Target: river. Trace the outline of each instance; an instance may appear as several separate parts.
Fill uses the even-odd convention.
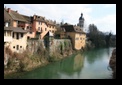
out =
[[[105,48],[95,49],[88,51],[81,53],[83,54],[78,53],[80,54],[74,54],[60,61],[56,62],[54,62],[46,66],[35,69],[29,72],[18,73],[7,77],[6,78],[16,79],[20,78],[18,79],[111,79],[112,77],[112,71],[108,70],[109,60],[111,56],[111,54],[114,48],[110,47],[111,48]]]

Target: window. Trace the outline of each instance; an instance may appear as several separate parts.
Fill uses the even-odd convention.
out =
[[[40,31],[40,27],[38,27],[38,31]]]
[[[28,39],[30,39],[29,35],[27,38]]]
[[[16,49],[19,50],[19,46],[18,44]]]
[[[14,32],[13,34],[13,39],[14,37]]]
[[[21,37],[23,37],[23,33],[21,33]]]
[[[19,39],[19,33],[17,33],[17,38],[15,39]]]
[[[27,29],[29,29],[29,26],[27,26]]]
[[[8,27],[9,23],[7,22],[6,21],[5,26]]]
[[[47,30],[45,27],[45,32]]]
[[[15,46],[12,47],[15,49]]]
[[[79,40],[79,38],[77,38],[74,40]]]
[[[41,30],[42,32],[42,28],[41,26]]]
[[[40,20],[39,22],[39,26],[41,24]]]
[[[22,46],[19,47],[22,48]]]

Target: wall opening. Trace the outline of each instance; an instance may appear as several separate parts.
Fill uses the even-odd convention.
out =
[[[19,39],[19,33],[17,33],[17,39]]]
[[[17,50],[19,50],[19,45],[17,45]]]
[[[22,48],[22,46],[19,47]]]
[[[15,46],[12,47],[15,49]]]

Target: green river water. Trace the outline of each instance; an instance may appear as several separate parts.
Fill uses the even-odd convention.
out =
[[[108,70],[109,60],[111,56],[111,54],[114,48],[110,47],[111,48],[105,48],[95,49],[81,53],[72,55],[60,61],[52,63],[46,66],[35,69],[29,72],[17,73],[13,75],[12,75],[5,78],[16,79],[111,79],[112,77],[112,71]]]

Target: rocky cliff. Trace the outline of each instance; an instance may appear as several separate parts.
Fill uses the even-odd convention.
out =
[[[109,62],[109,65],[113,72],[113,77],[115,80],[116,76],[116,49],[114,49],[112,53],[112,55]]]

